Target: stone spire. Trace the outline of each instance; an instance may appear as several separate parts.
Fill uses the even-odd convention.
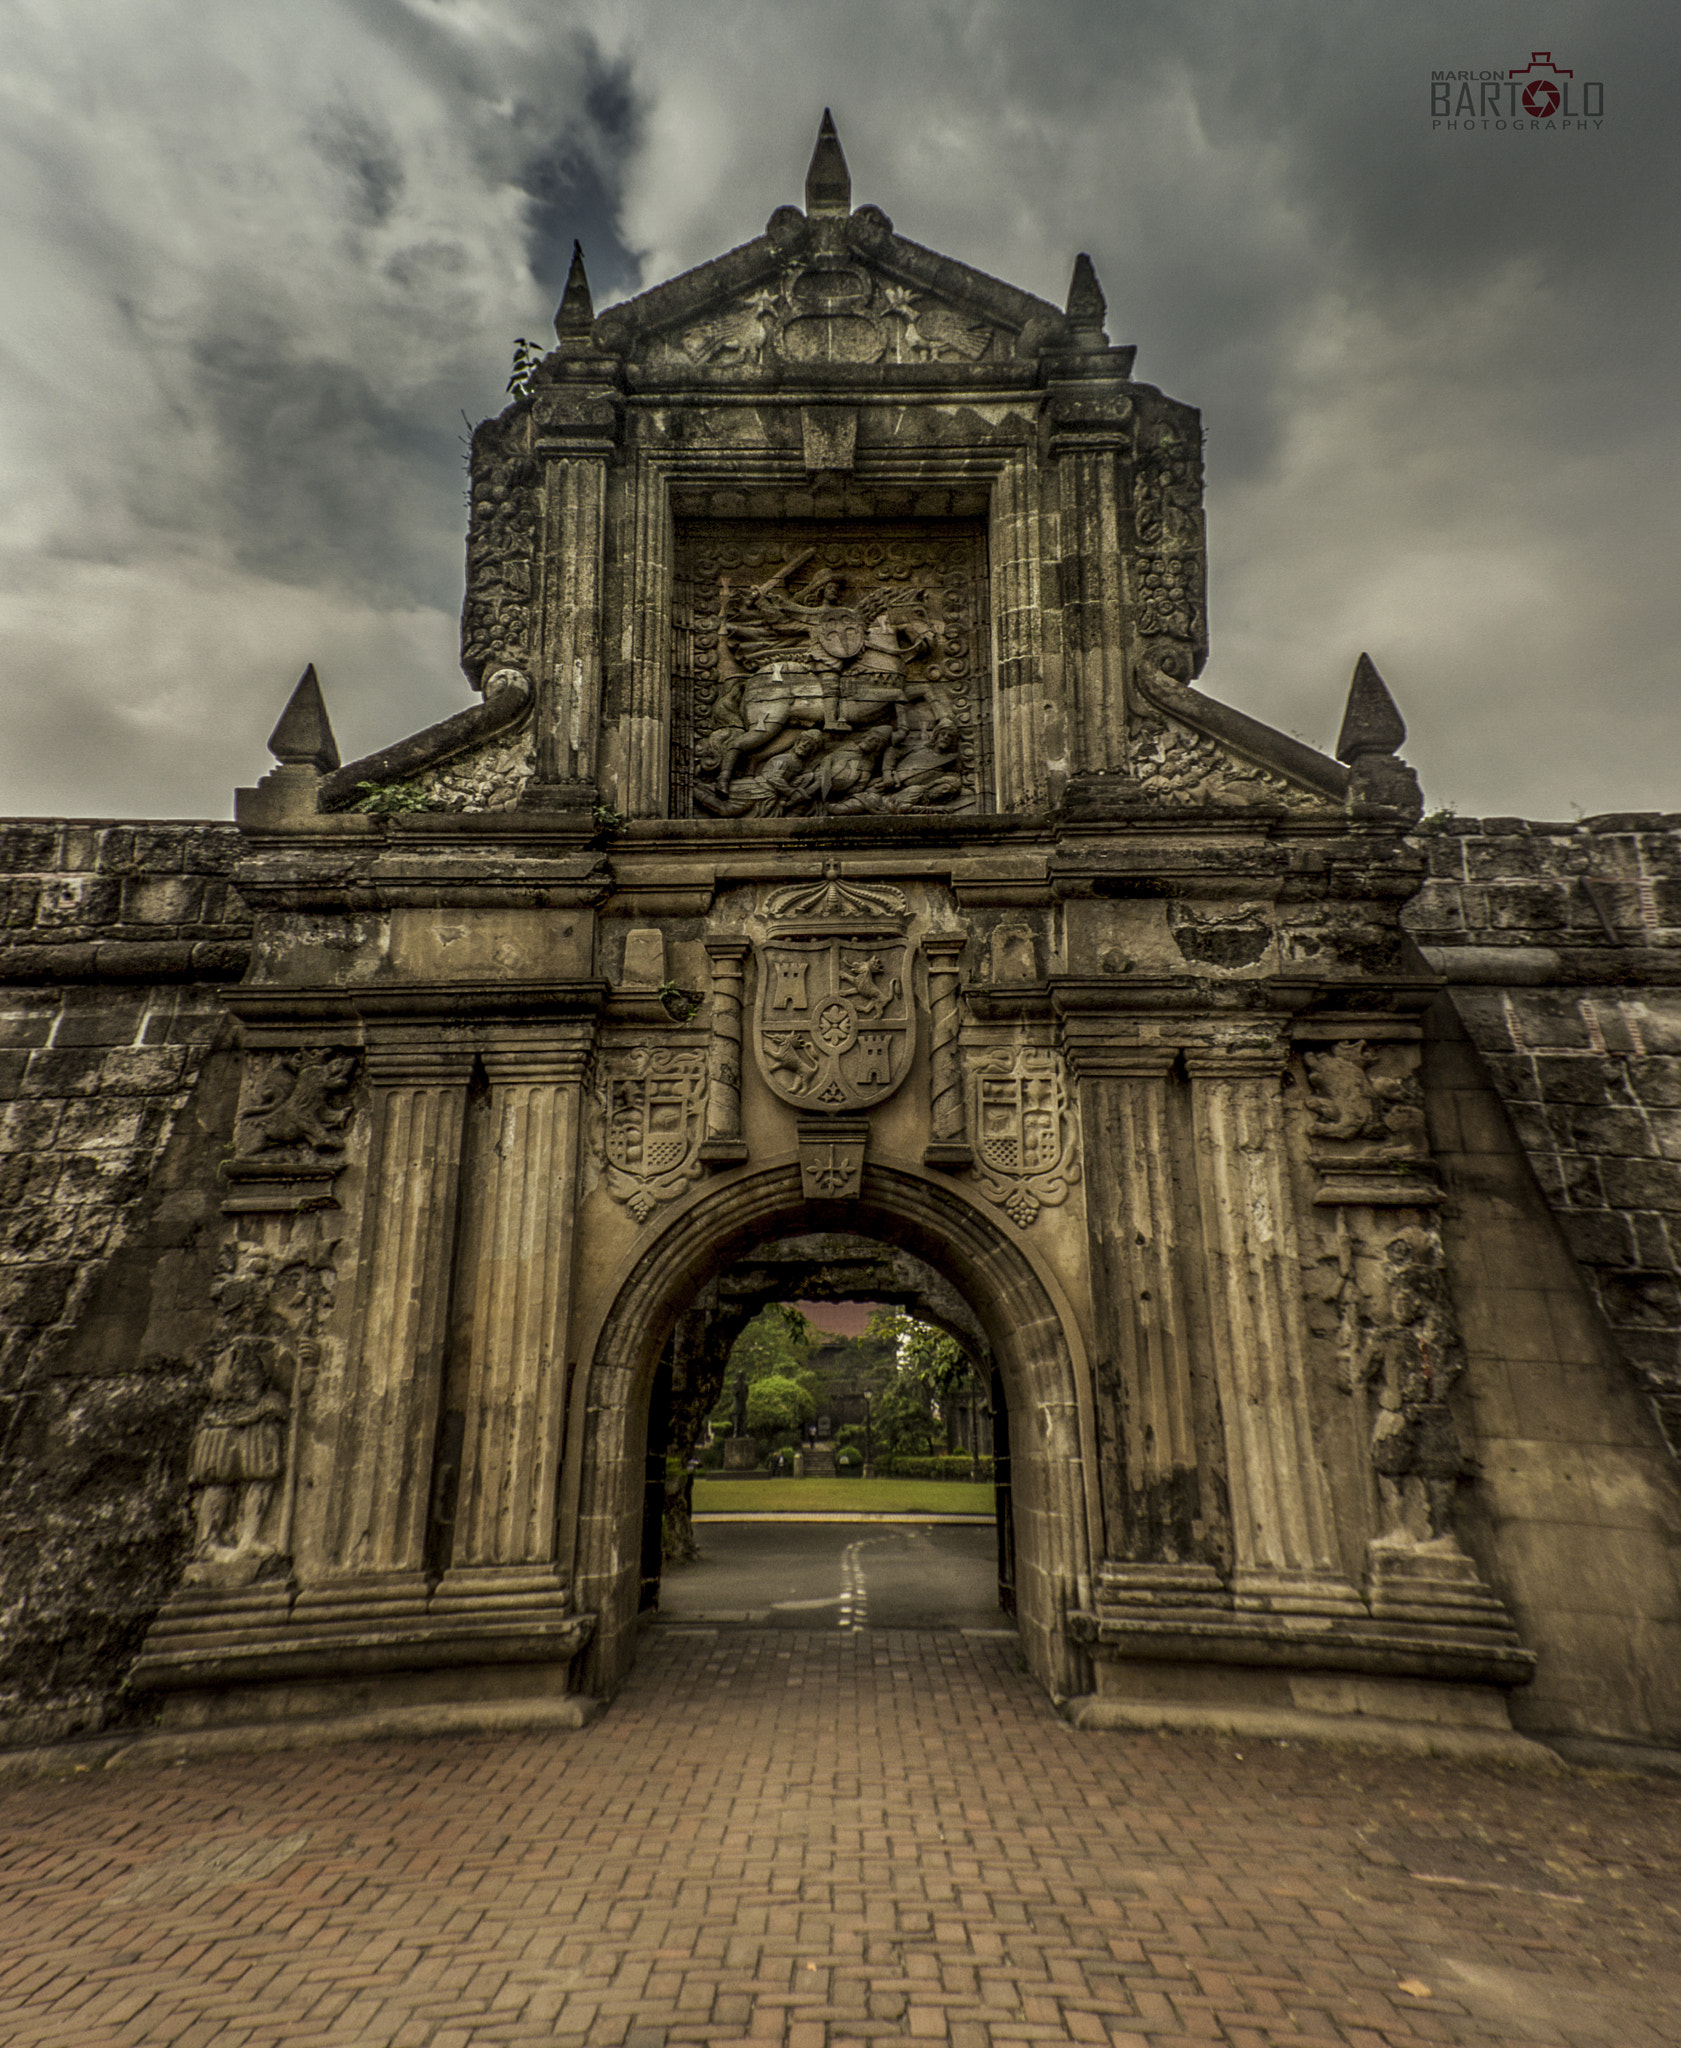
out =
[[[851,207],[850,175],[830,110],[825,107],[804,188],[807,214],[849,214]]]
[[[556,334],[562,345],[588,342],[593,328],[595,316],[580,242],[575,241],[568,277],[554,323]]]
[[[1394,755],[1406,738],[1406,726],[1390,693],[1367,653],[1361,652],[1355,669],[1336,749],[1337,759],[1351,766],[1364,754]]]
[[[1424,806],[1415,771],[1395,756],[1406,737],[1406,725],[1389,691],[1368,655],[1361,653],[1354,672],[1336,750],[1337,758],[1350,768],[1349,802],[1357,807],[1374,805],[1396,810],[1416,821]]]
[[[268,749],[283,768],[308,767],[317,775],[326,775],[339,767],[340,759],[315,668],[311,663],[302,675],[267,742]]]
[[[1065,309],[1077,345],[1086,348],[1104,348],[1109,345],[1105,329],[1106,301],[1089,254],[1082,252],[1076,257]]]

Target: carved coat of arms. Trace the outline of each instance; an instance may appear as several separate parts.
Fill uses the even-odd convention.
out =
[[[1010,1050],[999,1048],[981,1055],[972,1066],[974,1154],[981,1187],[1024,1230],[1034,1222],[1043,1206],[1060,1206],[1080,1171],[1074,1160],[1073,1118],[1061,1058],[1053,1049],[1025,1046]]]
[[[782,1100],[807,1113],[855,1114],[877,1104],[895,1091],[908,1073],[915,1048],[916,1013],[912,980],[913,947],[904,934],[905,900],[894,888],[844,884],[833,879],[777,890],[767,906],[773,929],[760,947],[756,1042],[760,1067],[769,1086]]]
[[[673,1198],[702,1173],[699,1149],[704,1136],[707,1078],[703,1056],[696,1052],[641,1047],[605,1056],[600,1073],[598,1144],[607,1169],[608,1190],[642,1222],[658,1202]]]

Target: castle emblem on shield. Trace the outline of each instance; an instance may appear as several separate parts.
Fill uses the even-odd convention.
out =
[[[807,1113],[855,1114],[872,1107],[897,1090],[909,1070],[915,1047],[916,1015],[912,979],[913,948],[903,931],[909,915],[902,893],[888,886],[843,883],[832,870],[823,882],[775,890],[766,906],[771,932],[760,948],[756,1048],[764,1079],[782,1100]]]

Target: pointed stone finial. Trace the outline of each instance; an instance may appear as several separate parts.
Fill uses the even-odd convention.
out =
[[[1409,821],[1417,821],[1424,809],[1416,771],[1395,756],[1406,735],[1406,726],[1386,685],[1367,654],[1361,653],[1355,669],[1336,750],[1338,759],[1350,768],[1349,804],[1356,810],[1376,808],[1397,813]]]
[[[315,669],[312,663],[304,671],[266,745],[283,768],[307,767],[320,776],[339,768],[340,758]]]
[[[580,241],[575,241],[569,272],[561,301],[554,320],[555,331],[562,345],[587,341],[592,333],[595,317]]]
[[[825,108],[806,178],[805,197],[807,214],[849,214],[851,209],[850,175],[830,110]]]
[[[1077,343],[1086,347],[1108,347],[1108,340],[1104,326],[1107,310],[1106,301],[1089,254],[1082,252],[1076,256],[1065,310]]]
[[[1350,766],[1363,755],[1393,756],[1406,739],[1406,726],[1389,691],[1368,655],[1363,652],[1359,657],[1353,676],[1336,750],[1337,759]]]

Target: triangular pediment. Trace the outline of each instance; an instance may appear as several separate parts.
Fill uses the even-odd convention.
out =
[[[1197,690],[1156,672],[1135,678],[1127,726],[1127,769],[1143,803],[1172,808],[1246,808],[1281,805],[1290,809],[1340,809],[1348,798],[1349,772],[1336,761]]]
[[[765,369],[836,363],[925,365],[1020,361],[1066,342],[1068,320],[1056,306],[897,235],[881,210],[869,206],[847,216],[810,219],[790,206],[773,217],[766,234],[609,310],[594,321],[594,344],[658,370]]]

